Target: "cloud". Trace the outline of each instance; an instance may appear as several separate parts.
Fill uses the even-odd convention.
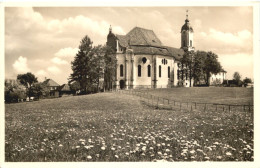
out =
[[[54,74],[58,74],[62,71],[57,67],[55,66],[51,66],[47,68],[48,71]]]
[[[252,34],[247,30],[244,30],[237,33],[236,34],[230,33],[227,32],[227,33],[215,30],[216,29],[211,28],[209,31],[209,35],[207,35],[211,38],[224,43],[229,44],[240,46],[241,46],[247,43],[250,38],[252,38]]]
[[[36,75],[39,76],[46,76],[47,74],[44,70],[40,70],[36,72]]]
[[[219,54],[219,60],[224,69],[227,71],[227,77],[228,79],[232,79],[232,76],[235,71],[238,71],[243,77],[248,77],[253,78],[253,56],[252,54],[242,53],[236,53],[234,54]]]
[[[60,57],[55,57],[51,59],[52,62],[56,64],[61,65],[68,64],[68,62],[59,58]]]
[[[59,50],[59,51],[54,54],[56,57],[75,57],[75,56],[77,53],[79,49],[77,48],[73,48],[69,47],[67,48],[63,48]]]
[[[20,56],[13,64],[13,66],[14,70],[18,73],[25,73],[30,71],[29,67],[28,69],[27,59],[26,57]]]
[[[253,37],[251,32],[248,30],[242,30],[235,33],[225,32],[219,31],[215,29],[211,28],[210,28],[208,32],[201,32],[197,35],[198,34],[194,34],[194,36],[196,43],[195,45],[196,49],[205,50],[209,50],[217,53],[218,54],[231,54],[244,53],[248,53],[252,54],[253,41]]]

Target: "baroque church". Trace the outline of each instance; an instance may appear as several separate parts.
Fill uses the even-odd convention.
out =
[[[181,48],[177,48],[166,46],[164,46],[160,40],[156,35],[153,30],[150,30],[138,27],[133,28],[132,30],[125,35],[118,35],[113,33],[110,25],[109,33],[107,36],[107,45],[112,47],[116,51],[117,66],[116,75],[116,80],[115,84],[117,89],[151,88],[170,88],[176,86],[183,85],[187,87],[193,86],[193,80],[191,80],[191,85],[188,78],[188,74],[183,73],[183,65],[179,62],[186,50],[190,51],[194,50],[193,33],[193,29],[190,24],[188,17],[186,14],[186,19],[184,24],[181,29]]]

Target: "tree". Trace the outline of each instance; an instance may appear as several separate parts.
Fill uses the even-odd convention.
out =
[[[79,50],[74,59],[75,60],[71,62],[72,67],[72,71],[73,71],[69,78],[69,83],[75,82],[79,82],[80,86],[80,90],[84,91],[86,94],[87,89],[87,85],[90,83],[91,75],[91,69],[90,62],[93,55],[94,55],[92,51],[92,43],[93,43],[89,37],[87,36],[85,36],[81,41],[80,43]]]
[[[9,83],[5,82],[5,102],[8,103],[15,102],[19,102],[19,100],[22,100],[26,98],[26,92],[24,87],[18,84],[14,84],[12,85]]]
[[[204,62],[203,68],[202,68],[205,75],[205,80],[207,85],[209,85],[209,79],[211,76],[211,74],[216,74],[220,72],[222,68],[219,62],[218,61],[218,56],[212,52],[207,52],[206,58]]]
[[[191,82],[192,78],[194,79],[194,83],[196,83],[200,81],[202,77],[204,79],[206,84],[209,85],[209,77],[210,79],[212,73],[215,74],[219,73],[221,70],[221,66],[219,62],[218,61],[218,56],[212,52],[198,51],[194,53],[193,51],[186,51],[181,60],[181,63],[185,65],[186,69],[184,68],[183,67],[183,71],[186,71],[189,75],[190,85],[191,87]]]
[[[195,53],[194,55],[194,51],[186,51],[184,54],[182,60],[181,58],[181,63],[187,66],[185,66],[186,68],[182,70],[185,71],[185,73],[189,74],[188,77],[190,85],[191,88],[191,81],[193,77],[194,79],[195,73],[194,75],[195,71],[195,68],[194,63],[195,63],[194,59]]]
[[[36,83],[32,86],[31,91],[31,95],[32,95],[38,99],[40,99],[41,96],[45,96],[49,94],[50,91],[48,87],[45,83]]]
[[[75,95],[79,90],[80,92],[80,83],[77,81],[73,81],[75,82],[69,83],[69,85],[71,90]]]
[[[234,79],[237,85],[241,85],[242,81],[241,83],[241,74],[240,76],[239,72],[234,72],[233,77],[233,81]]]
[[[92,42],[88,36],[85,36],[81,41],[80,43],[79,50],[75,57],[74,61],[72,61],[72,70],[74,72],[70,75],[69,80],[69,84],[74,82],[78,82],[80,86],[80,90],[84,92],[84,93],[93,92],[99,91],[100,85],[100,79],[104,79],[104,85],[108,90],[108,88],[112,88],[112,84],[114,80],[114,78],[116,67],[116,61],[114,53],[113,55],[113,51],[110,47],[106,46],[101,46],[101,45],[93,47],[92,46]]]
[[[252,79],[251,78],[247,78],[247,77],[243,80],[243,84],[246,86],[250,83],[252,83]]]
[[[31,96],[32,90],[31,92],[31,87],[32,87],[34,83],[38,82],[38,81],[34,74],[33,74],[29,72],[25,74],[19,74],[17,77],[17,81],[18,79],[20,83],[26,87],[28,97],[30,98]]]
[[[113,84],[115,81],[115,76],[117,68],[116,66],[117,62],[116,56],[115,55],[115,51],[109,46],[105,46],[104,48],[103,46],[104,56],[103,66],[104,70],[104,89],[105,89],[109,90],[113,88]]]

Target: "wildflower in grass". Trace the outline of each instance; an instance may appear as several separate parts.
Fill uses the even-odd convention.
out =
[[[63,145],[61,144],[59,144],[59,147],[63,147]]]
[[[157,147],[160,147],[161,145],[162,144],[157,144]]]
[[[165,143],[162,143],[162,146],[165,146]]]
[[[193,155],[195,152],[195,150],[191,150],[190,153],[191,154]]]
[[[158,151],[160,152],[157,152],[158,155],[162,155],[162,152]]]
[[[100,154],[96,154],[96,157],[99,158],[100,156]]]
[[[231,152],[227,152],[226,155],[228,156],[232,156]]]
[[[151,150],[153,150],[153,147],[148,148]]]
[[[147,140],[144,142],[147,144],[150,142]]]
[[[90,147],[88,146],[84,146],[85,149],[90,149]],[[80,146],[76,146],[77,150]]]
[[[140,154],[143,156],[145,156],[145,153]]]
[[[212,144],[216,145],[219,145],[219,142],[215,142]]]
[[[40,149],[41,152],[45,151],[43,150],[45,149]]]
[[[207,157],[204,157],[205,160],[209,160],[210,158],[206,156]]]
[[[114,157],[118,159],[120,157],[118,155],[114,155],[116,156]]]
[[[85,142],[85,140],[83,139],[78,140],[81,142]]]
[[[137,147],[141,146],[139,145],[141,144],[136,144]]]
[[[143,146],[142,149],[144,152],[146,150],[146,146]]]
[[[164,150],[167,152],[170,152],[170,150],[168,149]]]
[[[212,148],[211,147],[207,147],[208,150],[211,151],[212,151]]]
[[[106,149],[104,145],[103,147],[102,145],[101,150],[105,150]]]
[[[92,157],[93,156],[89,155],[87,157],[88,160],[92,159]]]
[[[124,154],[128,156],[130,154],[127,152]]]

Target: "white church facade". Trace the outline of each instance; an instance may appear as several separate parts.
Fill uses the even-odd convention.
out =
[[[186,50],[190,51],[195,49],[193,39],[193,28],[191,27],[187,16],[184,24],[181,29],[181,48],[176,48],[163,45],[160,40],[152,30],[150,30],[138,27],[133,28],[130,32],[125,35],[117,35],[112,32],[112,28],[110,27],[108,36],[107,37],[107,45],[111,46],[116,52],[117,64],[116,76],[115,85],[117,89],[152,88],[170,88],[176,86],[182,85],[186,87],[190,87],[190,81],[188,77],[188,74],[183,71],[183,65],[179,62]],[[191,86],[193,86],[193,80],[191,80]]]

